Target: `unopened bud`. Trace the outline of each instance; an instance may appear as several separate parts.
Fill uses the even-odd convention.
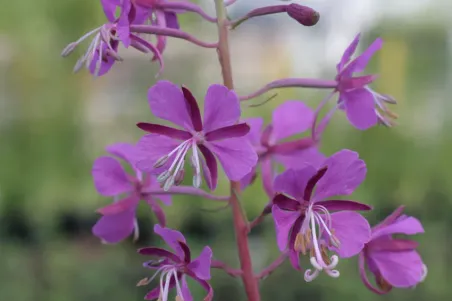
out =
[[[287,6],[287,14],[301,24],[305,26],[312,26],[318,23],[318,22],[320,18],[320,14],[312,8],[293,3],[292,3]]]
[[[73,43],[68,44],[63,50],[61,54],[62,57],[66,57],[72,53],[78,45],[79,44],[75,42],[71,42]]]

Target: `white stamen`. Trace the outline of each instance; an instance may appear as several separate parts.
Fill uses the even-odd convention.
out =
[[[102,66],[103,60],[103,44],[100,42],[99,44],[98,59],[96,63],[95,69],[94,76],[99,76],[100,70]]]
[[[337,278],[340,277],[340,272],[337,270],[325,270],[325,271],[329,276],[333,278]]]
[[[313,273],[311,269],[307,269],[304,274],[304,279],[306,282],[310,282],[314,280],[314,279],[318,277],[320,271],[318,270],[314,270]]]
[[[310,257],[310,262],[313,267],[317,270],[319,271],[323,270],[323,267],[317,262],[316,257]]]
[[[175,175],[171,175],[165,182],[163,189],[165,192],[169,190],[174,183],[175,181]]]
[[[160,292],[163,301],[168,301],[169,288],[170,282],[172,275],[172,271],[174,270],[170,270],[170,271],[166,273],[165,283],[164,285],[163,294],[162,291]],[[161,288],[162,290],[162,285]]]
[[[157,181],[161,183],[166,181],[170,176],[171,175],[170,171],[167,170],[163,172],[159,175],[158,174]]]
[[[183,296],[183,291],[182,293],[181,287],[179,281],[177,277],[177,273],[176,270],[173,270],[173,274],[176,284],[176,288],[177,296],[178,296],[183,300],[185,300]]]
[[[339,257],[337,255],[333,255],[330,257],[330,261],[331,263],[326,267],[324,268],[327,270],[331,270],[335,268],[338,264],[339,260]]]
[[[133,241],[137,241],[139,238],[139,227],[137,219],[135,217],[134,222],[134,232]]]
[[[101,27],[97,27],[99,28],[96,28],[87,33],[81,37],[75,42],[73,43],[79,44],[85,40],[87,38],[93,34],[97,32],[101,29]]]

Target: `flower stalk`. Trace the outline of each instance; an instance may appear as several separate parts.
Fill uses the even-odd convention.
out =
[[[254,276],[250,252],[247,235],[248,231],[248,224],[244,218],[238,195],[240,191],[240,182],[234,181],[230,181],[231,195],[229,201],[232,209],[233,215],[234,226],[239,254],[241,269],[243,273],[242,278],[247,296],[249,301],[256,301],[260,300],[260,295],[257,281]],[[215,5],[217,16],[217,23],[219,39],[218,48],[218,54],[224,85],[230,89],[234,89],[230,52],[229,50],[228,23],[226,11],[226,7],[223,0],[215,0]]]

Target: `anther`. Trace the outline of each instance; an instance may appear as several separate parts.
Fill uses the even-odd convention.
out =
[[[179,186],[183,181],[185,174],[185,173],[184,169],[182,169],[178,171],[175,176],[174,185]]]
[[[157,160],[153,167],[155,168],[159,168],[161,167],[168,161],[169,157],[170,156],[166,155],[162,157]]]

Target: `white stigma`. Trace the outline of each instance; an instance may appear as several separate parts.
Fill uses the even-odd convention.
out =
[[[322,236],[324,231],[329,236],[330,242],[334,247],[338,248],[340,247],[340,243],[338,239],[333,233],[332,228],[331,215],[325,207],[316,205],[314,204],[309,207],[306,213],[306,216],[300,231],[304,234],[309,234],[308,230],[309,228],[311,236],[310,240],[312,244],[310,262],[314,269],[315,270],[308,269],[305,273],[304,278],[306,282],[310,282],[319,276],[320,271],[325,271],[326,274],[334,278],[338,278],[340,275],[339,271],[335,270],[335,269],[339,262],[339,257],[336,255],[332,255],[328,261],[324,259],[324,255],[322,255],[321,244]]]

